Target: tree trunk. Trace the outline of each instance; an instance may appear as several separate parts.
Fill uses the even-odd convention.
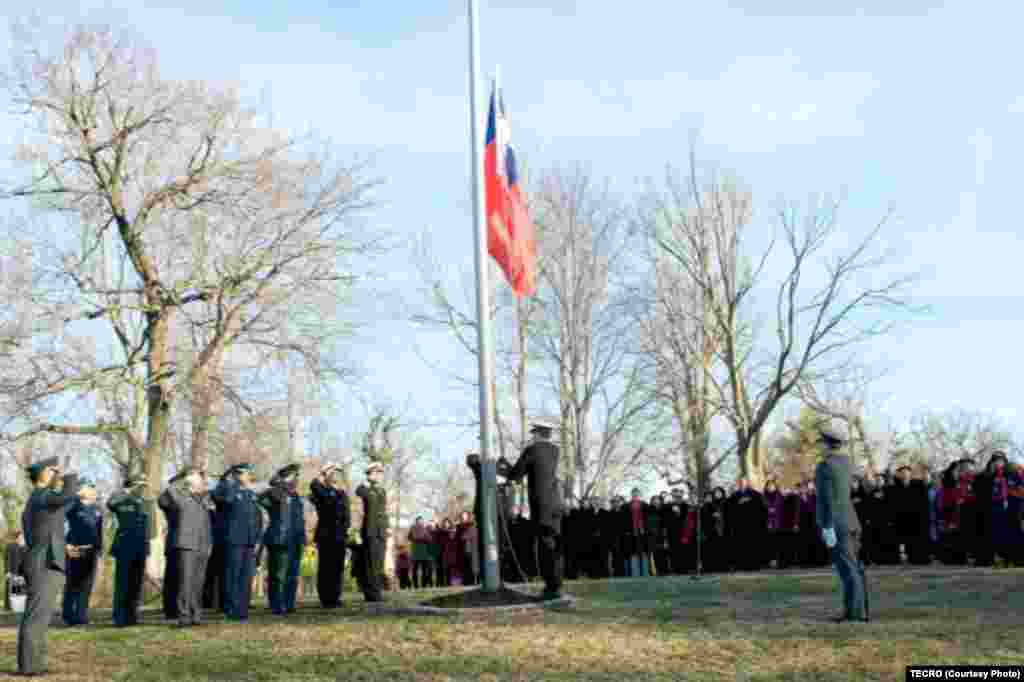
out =
[[[762,488],[765,477],[763,454],[761,443],[761,433],[758,431],[752,434],[745,434],[739,437],[741,445],[739,449],[741,476],[749,480],[751,486],[759,490]]]
[[[170,427],[170,415],[169,376],[173,369],[168,361],[170,340],[170,326],[173,308],[164,308],[148,315],[147,329],[149,338],[148,379],[149,383],[146,394],[147,414],[147,435],[144,454],[143,470],[147,477],[149,492],[154,497],[158,496],[163,475],[163,459],[165,439]]]

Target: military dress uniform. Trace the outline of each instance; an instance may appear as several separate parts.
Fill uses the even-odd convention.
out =
[[[178,594],[179,578],[177,572],[177,563],[174,559],[174,548],[177,532],[177,515],[172,508],[161,506],[165,518],[167,531],[164,541],[164,554],[165,564],[162,592],[162,604],[164,617],[168,620],[175,620],[179,617],[178,610]]]
[[[819,431],[826,448],[825,458],[816,466],[815,483],[817,492],[816,507],[816,521],[824,536],[826,545],[831,547],[832,560],[843,587],[844,614],[836,620],[843,622],[863,622],[868,620],[866,588],[863,565],[858,559],[861,540],[861,526],[851,499],[851,470],[849,458],[838,449],[845,439],[831,428],[823,427]]]
[[[95,579],[99,558],[102,554],[103,532],[103,514],[96,504],[84,504],[79,498],[67,510],[66,515],[68,530],[66,537],[66,544],[85,548],[81,557],[67,559],[66,581],[63,599],[63,620],[69,626],[85,625],[89,623],[89,602]],[[91,486],[91,482],[81,482],[80,487]]]
[[[138,479],[127,483],[128,490],[115,494],[108,502],[107,506],[117,519],[117,531],[109,554],[115,559],[115,588],[113,602],[113,621],[116,626],[131,626],[139,623],[138,612],[143,590],[145,567],[150,551],[150,543],[156,536],[157,532],[155,500],[136,494],[133,489],[139,484]]]
[[[247,621],[252,590],[252,579],[255,573],[255,559],[256,547],[262,542],[263,518],[261,508],[253,491],[243,487],[233,475],[251,469],[247,464],[231,468],[219,482],[212,496],[224,509],[225,575],[225,613],[229,619]]]
[[[178,581],[176,592],[177,604],[176,609],[179,626],[200,625],[202,618],[202,594],[207,564],[213,547],[213,537],[208,507],[209,499],[206,493],[195,493],[178,487],[177,483],[194,472],[192,468],[186,468],[171,480],[170,484],[160,496],[157,504],[175,518],[176,530],[173,543],[169,543],[172,552],[171,557],[175,567],[174,574]]]
[[[363,499],[364,511],[361,533],[363,561],[365,568],[365,576],[364,595],[367,601],[382,601],[385,575],[385,557],[387,537],[389,525],[386,490],[371,481],[370,485],[360,485],[355,494]],[[383,466],[373,462],[368,470],[368,473],[378,467],[382,470]]]
[[[338,489],[322,483],[318,480],[312,480],[310,499],[317,512],[317,523],[314,534],[314,540],[317,546],[317,588],[320,601],[324,608],[333,608],[340,606],[343,589],[343,582],[349,529],[351,522],[351,513],[348,495],[344,489]]]
[[[63,489],[59,492],[51,488],[35,487],[27,502],[22,517],[23,531],[28,549],[24,568],[27,586],[27,597],[25,609],[19,625],[17,649],[18,672],[22,674],[40,674],[46,672],[47,660],[47,631],[54,612],[55,600],[64,584],[66,565],[66,549],[64,529],[65,510],[77,500],[78,481],[76,474],[65,474],[63,481]],[[34,482],[46,468],[57,467],[57,458],[50,458],[28,468]]]
[[[562,579],[562,522],[563,508],[557,474],[559,454],[558,446],[544,439],[550,436],[552,428],[544,423],[534,424],[532,431],[543,438],[525,448],[516,464],[511,467],[505,459],[499,461],[499,472],[512,482],[527,476],[531,525],[536,539],[539,569],[545,584],[544,598],[557,598],[560,594]]]
[[[278,472],[268,489],[259,496],[260,503],[269,512],[270,520],[264,539],[264,544],[267,548],[270,580],[268,599],[272,612],[278,616],[295,611],[300,569],[306,537],[303,501],[301,496],[286,487],[284,479],[298,474],[299,465],[289,465]]]

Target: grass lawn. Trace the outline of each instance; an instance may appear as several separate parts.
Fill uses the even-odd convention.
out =
[[[99,623],[85,629],[53,628],[50,635],[50,681],[129,680],[136,682],[183,680],[240,681],[369,680],[451,681],[468,680],[903,680],[905,666],[912,663],[1024,664],[1024,570],[934,569],[870,570],[872,624],[838,626],[827,621],[839,608],[836,579],[828,573],[794,575],[767,573],[695,580],[677,577],[568,583],[566,592],[578,597],[574,608],[557,611],[460,616],[404,616],[371,614],[360,599],[330,613],[310,604],[284,620],[258,608],[249,624],[228,624],[216,619],[198,629],[179,630],[166,626],[157,612],[148,612],[142,627],[115,630],[104,613],[95,614]],[[15,669],[16,628],[9,617],[0,624],[0,680]],[[419,601],[444,591],[389,594],[391,601]]]

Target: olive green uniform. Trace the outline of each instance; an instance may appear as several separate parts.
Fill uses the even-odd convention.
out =
[[[362,498],[364,506],[363,522],[361,531],[366,580],[364,590],[367,601],[379,601],[383,599],[382,593],[384,588],[386,543],[389,526],[386,491],[382,487],[372,484],[368,486],[362,484],[356,491],[356,495]]]

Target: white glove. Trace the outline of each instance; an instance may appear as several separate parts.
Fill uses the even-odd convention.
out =
[[[822,536],[825,543],[827,547],[831,549],[837,544],[837,540],[836,535],[834,528],[826,528],[822,530]]]

